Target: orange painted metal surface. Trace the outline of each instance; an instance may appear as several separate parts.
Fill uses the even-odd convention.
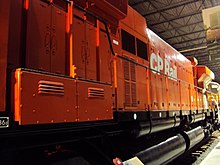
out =
[[[198,65],[198,60],[194,57],[187,57],[188,60],[190,60],[192,65],[194,66]]]
[[[115,63],[114,67],[115,71],[114,73],[116,73],[114,83],[115,83],[115,87],[117,90],[117,99],[116,101],[118,110],[119,109],[124,109],[124,102],[125,98],[124,97],[125,93],[124,82],[123,68],[123,60],[119,58],[116,58],[114,62],[115,62],[114,65]]]
[[[8,50],[7,48],[8,44],[8,40],[9,22],[9,17],[10,15],[9,10],[11,1],[2,1],[0,7],[0,45],[1,46],[0,51],[0,81],[1,79],[0,88],[0,112],[1,112],[5,111],[6,97],[6,74],[7,60],[7,56]]]
[[[90,3],[89,10],[90,10],[94,12],[98,15],[105,18],[106,20],[111,19],[111,17],[115,18],[115,19],[119,20],[126,17],[127,11],[127,7],[128,1],[126,0],[89,0],[89,5]]]
[[[181,82],[181,110],[190,110],[189,103],[190,105],[189,98],[190,95],[189,90],[189,84],[187,83]]]
[[[29,11],[27,17],[27,35],[26,56],[26,67],[28,68],[46,71],[51,71],[50,60],[50,43],[51,37],[50,39],[50,34],[51,26],[50,28],[51,10],[50,12],[51,6],[46,3],[42,1],[40,1],[34,0],[29,3]],[[37,40],[38,42],[35,41]]]
[[[27,71],[23,71],[18,69],[15,73],[15,77],[16,81],[14,89],[15,115],[15,120],[19,122],[20,125],[29,124],[40,124],[51,123],[72,122],[76,122],[78,113],[76,107],[76,83],[74,79],[60,77],[37,73]]]
[[[109,46],[109,42],[107,36],[106,28],[102,28],[105,26],[99,21],[94,19],[91,15],[87,15],[82,11],[74,7],[73,10],[73,24],[72,28],[73,36],[72,34],[73,39],[73,43],[72,62],[76,67],[76,73],[77,77],[82,78],[93,80],[101,81],[111,83],[112,81],[112,65],[111,61],[113,57],[110,50]]]
[[[127,11],[128,1],[126,0],[88,0],[71,0],[75,3],[85,9],[97,15],[104,20],[114,26],[117,26],[119,20],[120,20],[126,17]]]
[[[149,52],[150,64],[152,78],[154,77],[157,79],[152,80],[151,84],[156,87],[152,92],[151,96],[155,101],[151,103],[153,109],[166,110],[190,110],[189,95],[189,86],[192,82],[192,72],[190,69],[191,63],[183,56],[156,35],[152,31],[148,30],[147,32],[151,49],[151,52]],[[166,74],[167,76],[167,83],[163,81]],[[181,81],[177,81],[179,78]],[[188,67],[186,70],[185,66]],[[159,105],[162,104],[162,106]]]
[[[28,10],[29,6],[29,0],[24,0],[24,9]]]
[[[149,82],[146,68],[141,66],[137,66],[132,62],[136,62],[127,56],[122,56],[117,58],[117,103],[118,109],[131,110],[146,110],[148,107],[148,100],[147,95]],[[130,60],[132,61],[127,61]]]
[[[129,6],[128,7],[128,12],[126,17],[119,22],[119,25],[120,27],[129,31],[129,29],[131,33],[135,33],[135,32],[140,34],[144,36],[145,40],[146,38],[146,30],[147,26],[146,21],[140,14]],[[135,34],[135,36],[137,35],[139,34]]]
[[[198,103],[198,110],[200,110],[204,109],[204,104],[203,100],[204,94],[203,95],[202,91],[199,90],[198,95],[197,101]]]
[[[97,83],[87,81],[83,81],[77,80],[77,97],[78,95],[77,101],[78,107],[77,105],[78,111],[78,121],[80,122],[87,121],[106,120],[113,119],[112,104],[111,94],[112,92],[112,88],[110,85]]]
[[[197,102],[197,91],[194,86],[195,85],[190,85],[190,104],[191,108],[189,109],[193,110],[197,110],[198,109]]]
[[[214,79],[214,73],[206,66],[196,66],[197,70],[197,73],[198,79],[204,74],[208,75],[207,76],[207,77],[211,77],[209,78]]]
[[[207,84],[211,82],[214,78],[215,76],[214,74],[208,67],[204,66],[196,66],[197,74],[197,78],[199,87],[204,88],[205,88]]]
[[[136,74],[137,78],[136,82],[137,92],[137,109],[140,110],[144,110],[148,109],[148,104],[149,104],[148,100],[148,96],[147,92],[148,92],[149,81],[149,77],[148,77],[146,68],[140,67],[142,66],[137,66],[136,69],[137,73]]]
[[[10,13],[10,17],[9,21],[10,21],[9,29],[8,33],[9,35],[7,49],[8,47],[7,61],[9,65],[10,69],[15,69],[20,67],[24,67],[24,65],[25,57],[24,59],[25,53],[25,44],[24,44],[26,39],[25,34],[26,34],[25,29],[25,23],[24,13],[28,12],[26,10],[24,11],[23,5],[24,5],[22,0],[16,0],[18,1],[14,1],[11,4]],[[10,26],[11,25],[17,25],[15,26]]]
[[[117,77],[116,75],[117,81],[117,96],[117,108],[130,111],[139,110],[144,110],[148,109],[149,105],[147,93],[149,92],[149,77],[147,67],[149,64],[148,62],[138,57],[137,56],[137,47],[135,48],[136,50],[134,53],[129,52],[125,50],[118,51],[117,46],[120,46],[122,50],[122,33],[120,33],[119,45],[114,45],[116,49],[118,55],[116,61],[117,65],[114,67],[117,68]],[[128,16],[120,22],[119,27],[137,38],[134,41],[137,43],[137,39],[141,40],[146,46],[148,41],[146,37],[145,32],[146,23],[142,17],[135,11],[128,7]],[[137,25],[135,28],[134,21],[136,18]],[[146,49],[145,51],[147,51],[147,47]]]
[[[112,101],[111,97],[112,93],[112,86],[107,84],[103,84],[96,82],[75,80],[70,78],[60,77],[27,71],[17,69],[14,75],[15,81],[14,92],[14,98],[15,120],[19,122],[20,125],[33,124],[57,123],[68,122],[96,121],[97,120],[108,120],[113,118],[112,105]]]
[[[180,95],[179,86],[179,82],[177,81],[169,80],[168,85],[168,87],[172,89],[172,91],[168,90],[168,91],[169,99],[168,97],[169,105],[169,110],[180,110]]]
[[[60,8],[64,6],[68,8],[68,4],[64,0],[61,7],[56,5],[57,4],[52,5],[45,2],[36,0],[31,0],[33,1],[29,1],[29,5],[27,15],[27,35],[26,58],[26,67],[39,70],[51,72],[61,74],[65,74],[66,46],[66,15],[67,13],[65,9]]]
[[[144,64],[146,67],[150,66],[149,75],[149,92],[146,98],[150,98],[149,104],[147,103],[151,110],[194,110],[198,108],[197,97],[197,91],[194,86],[195,79],[193,71],[193,65],[197,65],[196,59],[191,59],[189,60],[182,55],[164,41],[151,31],[147,29],[147,36],[143,37],[141,36],[146,34],[146,29],[142,30],[141,31],[141,27],[146,27],[145,21],[139,18],[139,14],[134,11],[130,8],[128,8],[128,15],[125,19],[120,22],[120,28],[124,30],[138,38],[144,38],[146,44],[149,44],[148,57],[149,61],[149,65]],[[123,108],[123,103],[125,102],[126,98],[123,99],[121,95],[127,92],[123,88],[123,80],[123,72],[119,69],[121,72],[118,73],[118,81],[120,85],[118,88],[118,103],[119,107],[126,109],[125,106]],[[139,63],[138,57],[131,53],[126,51],[122,50],[122,56],[123,54],[132,58]],[[118,60],[117,68],[118,68],[123,68],[123,60]],[[133,110],[137,109],[136,107],[132,107]],[[139,79],[140,75],[135,78]],[[138,89],[139,84],[137,84]]]
[[[85,60],[85,75],[86,79],[98,80],[97,79],[97,64],[96,55],[97,51],[96,46],[96,28],[88,22],[89,23],[85,23],[85,33],[86,37],[85,44]]]
[[[84,13],[81,11],[77,9],[73,8],[73,14],[77,17],[73,17],[72,34],[72,49],[73,51],[71,55],[72,57],[72,65],[73,63],[76,67],[77,68],[76,73],[77,77],[85,78],[85,60],[86,62],[85,55],[85,45],[86,47],[85,41],[86,43],[84,35],[85,31],[84,28],[85,24],[83,20]],[[79,34],[81,35],[76,35]]]
[[[97,68],[98,64],[96,56],[97,56],[97,31],[95,26],[95,22],[90,22],[94,20],[85,20],[84,19],[84,12],[75,8],[73,8],[73,13],[75,17],[73,17],[73,24],[72,28],[73,36],[73,61],[72,63],[76,66],[77,70],[76,71],[77,77],[78,77],[95,80],[97,79],[97,72],[98,72]],[[87,17],[85,17],[85,19],[87,19]]]
[[[67,40],[67,43],[66,48],[68,53],[69,51],[69,57],[67,57],[67,62],[69,62],[69,75],[74,78],[76,77],[76,67],[73,63],[73,36],[72,32],[73,16],[73,2],[69,2],[71,3],[68,6],[68,12],[66,20],[66,28],[67,38],[66,36]],[[67,72],[68,74],[68,67],[66,73]],[[68,66],[68,64],[66,65]]]
[[[32,72],[18,69],[14,75],[16,80],[13,93],[14,99],[15,119],[22,124],[26,124],[72,122],[80,122],[100,120],[109,120],[113,118],[113,113],[112,108],[123,111],[128,111],[132,112],[149,110],[154,111],[176,111],[183,110],[183,115],[188,114],[192,111],[204,109],[204,94],[201,89],[196,87],[198,81],[203,82],[207,78],[203,76],[212,77],[212,72],[206,67],[198,67],[196,59],[192,58],[188,59],[181,54],[169,45],[149,29],[144,18],[129,6],[127,9],[127,0],[121,0],[116,2],[115,0],[104,0],[98,1],[94,0],[82,1],[74,0],[70,3],[63,1],[53,1],[47,2],[34,0],[30,1],[26,0],[23,4],[23,9],[28,10],[27,15],[27,44],[24,46],[26,50],[26,56],[16,57],[10,55],[10,62],[14,58],[26,58],[24,67],[31,69],[40,70],[36,72]],[[2,84],[0,94],[4,95],[0,100],[0,111],[5,103],[5,84]],[[5,75],[6,65],[6,61],[1,67],[1,74]],[[68,78],[55,75],[51,76],[51,73],[57,73],[62,75],[71,76]],[[51,72],[48,75],[39,73],[39,71]],[[19,59],[18,61],[15,68],[21,67]],[[80,9],[72,4],[77,4],[84,8]],[[98,20],[93,14],[102,18],[104,20]],[[114,54],[109,46],[112,45]],[[107,30],[103,21],[107,24]],[[132,43],[126,46],[126,42]],[[94,12],[92,14],[85,11]],[[19,37],[15,39],[20,41]],[[6,54],[3,60],[6,60]]]
[[[100,31],[100,37],[99,54],[99,60],[100,68],[99,66],[100,81],[110,83],[110,84],[113,83],[113,58],[114,58],[112,54],[111,53],[109,46],[109,43],[107,38],[107,34],[104,32]]]

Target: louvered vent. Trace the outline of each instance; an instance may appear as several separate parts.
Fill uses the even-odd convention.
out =
[[[132,103],[132,107],[136,107],[137,106],[137,102],[136,89],[136,83],[131,83],[131,89]]]
[[[59,82],[47,81],[42,80],[38,82],[38,93],[40,94],[44,94],[59,95],[64,95],[64,84]]]
[[[90,88],[92,87],[88,88],[88,97],[91,98],[97,98],[104,99],[104,89],[100,88]]]
[[[125,81],[125,85],[124,83],[125,87],[125,106],[129,106],[127,107],[131,106],[130,101],[130,83]]]
[[[130,79],[129,70],[129,62],[128,61],[124,61],[124,78],[125,80],[129,80]]]
[[[131,97],[132,101],[131,99],[132,107],[136,107],[137,106],[137,102],[136,89],[136,71],[135,64],[134,63],[130,63],[130,67],[131,79]]]
[[[130,68],[131,76],[131,80],[132,82],[136,82],[136,77],[135,64],[134,63],[130,63]]]
[[[134,63],[124,60],[124,83],[125,105],[127,107],[136,107],[137,105],[136,87],[136,68],[135,63]],[[133,61],[135,60],[133,59],[128,59]],[[125,58],[129,58],[127,57],[125,56]]]

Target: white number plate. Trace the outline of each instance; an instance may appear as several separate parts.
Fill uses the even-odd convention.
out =
[[[0,117],[0,128],[5,128],[9,127],[9,117]]]

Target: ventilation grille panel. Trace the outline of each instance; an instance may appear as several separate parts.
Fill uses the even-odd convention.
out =
[[[124,78],[125,80],[129,80],[130,79],[129,66],[129,62],[128,61],[124,61]]]
[[[132,103],[132,107],[136,107],[137,105],[137,101],[136,88],[136,83],[131,83],[131,89]]]
[[[132,62],[130,62],[135,60],[131,58],[125,56],[125,58],[127,58],[131,61],[127,62],[129,61],[124,60],[123,66],[124,70],[124,96],[125,100],[124,105],[127,107],[137,107],[137,101],[136,84],[136,67],[135,63]]]
[[[135,64],[134,63],[130,63],[130,67],[131,79],[132,82],[136,82],[136,75]]]
[[[100,88],[94,88],[90,87],[89,89],[88,87],[88,97],[91,98],[97,98],[104,99],[104,89]]]
[[[130,99],[130,82],[126,82],[125,80],[124,84],[125,82],[124,86],[125,84],[125,106],[129,106],[127,107],[131,106],[130,101],[131,97]]]
[[[47,81],[42,80],[38,82],[38,93],[40,94],[44,94],[59,95],[64,95],[64,84],[59,82]]]

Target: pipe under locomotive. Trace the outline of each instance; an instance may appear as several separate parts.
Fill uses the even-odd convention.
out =
[[[218,105],[210,106],[208,96],[217,99],[216,94],[208,90],[208,84],[215,78],[213,73],[207,66],[199,66],[195,58],[187,58],[169,45],[149,29],[144,18],[128,5],[127,0],[116,1],[110,0],[70,0],[19,0],[15,1],[9,0],[0,2],[0,16],[1,20],[0,27],[2,41],[0,41],[1,46],[0,67],[1,82],[0,87],[0,123],[3,148],[10,148],[10,140],[17,137],[32,137],[33,132],[43,140],[46,135],[50,137],[45,131],[58,135],[59,130],[67,136],[69,131],[79,138],[75,139],[93,139],[95,144],[100,143],[95,140],[100,138],[99,134],[106,136],[116,145],[122,145],[119,153],[126,152],[125,146],[133,140],[139,143],[138,139],[152,135],[158,137],[167,130],[175,132],[171,138],[167,137],[166,141],[155,146],[148,144],[148,148],[131,151],[124,158],[131,156],[136,156],[145,163],[157,164],[165,163],[185,152],[203,139],[205,135],[202,128],[217,124]],[[166,160],[165,162],[160,162],[157,151],[173,142],[171,146],[161,151]],[[129,138],[128,143],[119,144],[119,139]],[[61,143],[60,138],[56,139],[53,144]],[[110,157],[118,156],[111,152]],[[36,142],[32,142],[33,147]],[[178,152],[174,154],[173,150]]]

